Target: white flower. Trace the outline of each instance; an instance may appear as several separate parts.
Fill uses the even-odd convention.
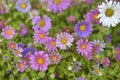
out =
[[[100,23],[104,24],[102,25],[104,26],[108,26],[109,28],[112,24],[113,27],[117,25],[120,21],[120,3],[115,1],[109,0],[111,1],[106,0],[106,2],[103,2],[100,6],[99,4],[98,9],[100,13],[98,16],[100,19]]]
[[[40,15],[39,14],[39,13],[36,9],[32,9],[34,10],[29,11],[29,18],[32,19],[36,16]]]
[[[66,46],[70,47],[71,46],[74,39],[75,38],[71,35],[67,33],[63,32],[64,33],[57,34],[56,45],[58,47],[61,49],[66,49]]]

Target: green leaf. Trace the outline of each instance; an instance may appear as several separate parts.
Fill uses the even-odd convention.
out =
[[[39,72],[38,74],[39,78],[43,78],[45,76],[45,72]]]

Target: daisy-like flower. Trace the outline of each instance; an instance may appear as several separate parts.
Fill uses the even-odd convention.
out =
[[[97,64],[96,66],[95,64],[93,71],[91,72],[95,75],[100,75],[101,77],[103,69],[101,69],[99,64]]]
[[[106,44],[102,41],[98,40],[95,40],[92,42],[93,46],[97,47],[96,48],[96,53],[98,53],[100,51],[104,51],[105,45]]]
[[[47,33],[41,30],[36,30],[33,36],[35,44],[36,43],[44,44],[48,38]]]
[[[101,60],[101,64],[103,64],[105,66],[110,66],[110,59],[107,57],[106,57]]]
[[[105,2],[103,2],[100,6],[99,4],[98,9],[100,13],[98,16],[100,19],[100,23],[104,24],[102,25],[105,26],[109,26],[107,27],[113,26],[113,27],[117,25],[120,21],[120,3],[112,0],[108,1],[109,0],[105,0]]]
[[[39,14],[39,12],[35,9],[31,9],[33,10],[29,11],[29,18],[32,19],[36,16],[40,15]]]
[[[58,64],[61,60],[61,55],[58,53],[51,53],[53,54],[49,54],[50,63],[54,64]]]
[[[83,55],[83,57],[84,55],[87,60],[91,60],[92,58],[92,53],[88,53]]]
[[[45,46],[49,52],[53,51],[51,52],[57,51],[56,42],[55,44],[55,39],[51,37],[49,37],[46,42]]]
[[[40,1],[42,8],[48,11],[50,11],[49,6],[51,3],[51,1],[47,0],[40,0]]]
[[[18,46],[16,46],[15,50],[13,52],[16,57],[22,57],[23,50],[24,49]]]
[[[2,31],[1,35],[6,39],[10,39],[13,38],[13,37],[15,33],[14,29],[10,27],[6,26],[8,27],[3,28]]]
[[[8,46],[8,49],[13,51],[13,49],[14,51],[16,47],[16,43],[14,42],[9,42],[7,48]]]
[[[91,10],[91,11],[87,13],[86,17],[88,21],[93,22],[97,22],[95,23],[99,24],[99,20],[98,16],[99,12],[98,9],[93,9],[95,10]]]
[[[78,22],[75,27],[74,29],[75,33],[77,33],[79,38],[84,37],[84,38],[88,37],[91,33],[93,29],[92,26],[93,26],[92,23],[86,20],[81,21],[83,22]]]
[[[58,13],[59,10],[61,14],[64,10],[66,10],[70,5],[70,1],[72,0],[49,0],[51,1],[51,5],[50,3],[49,7],[52,12],[52,9],[54,13]]]
[[[22,72],[29,66],[27,66],[25,61],[21,60],[17,65],[16,63],[16,67],[18,67],[18,69],[21,73]]]
[[[72,16],[68,16],[67,21],[71,23],[75,23],[76,21],[76,17],[71,15]]]
[[[8,21],[7,20],[4,20],[0,21],[0,30],[8,25]]]
[[[34,31],[35,30],[38,30],[39,29],[43,31],[48,32],[52,25],[51,24],[51,19],[45,15],[44,15],[42,19],[40,16],[35,16],[32,22],[32,23],[37,25],[33,26]]]
[[[8,12],[9,11],[8,6],[4,3],[0,3],[0,14],[3,14]]]
[[[23,54],[24,54],[27,55],[25,54],[31,55],[35,53],[35,49],[31,47],[27,48],[24,48]]]
[[[46,71],[49,64],[48,59],[48,54],[46,52],[42,51],[38,51],[38,53],[36,50],[35,55],[31,55],[30,58],[31,68],[35,70],[44,71]]]
[[[92,45],[91,42],[90,42],[87,40],[79,39],[81,40],[78,40],[77,44],[76,42],[77,46],[77,50],[80,55],[81,52],[81,55],[85,55],[89,53],[91,53],[92,49]]]
[[[67,33],[63,32],[62,34],[62,32],[59,34],[57,34],[56,45],[58,47],[61,49],[65,50],[67,45],[69,48],[71,46],[73,41],[74,41],[74,37],[71,35]]]
[[[82,65],[78,62],[73,62],[72,65],[73,65],[73,69],[75,73],[79,71],[79,70],[83,68],[81,68]]]
[[[28,12],[30,10],[31,6],[31,5],[28,0],[18,0],[16,3],[16,9],[21,12]]]

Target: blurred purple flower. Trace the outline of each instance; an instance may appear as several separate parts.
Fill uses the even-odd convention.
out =
[[[4,14],[8,12],[9,11],[8,6],[4,3],[0,3],[0,14]]]
[[[77,72],[81,69],[83,69],[81,67],[82,65],[78,62],[73,62],[72,64],[74,72],[76,73]]]

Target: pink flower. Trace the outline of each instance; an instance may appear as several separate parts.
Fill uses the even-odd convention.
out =
[[[1,35],[6,39],[10,39],[13,38],[13,37],[15,33],[13,28],[6,26],[8,27],[3,28],[2,31]]]
[[[25,63],[22,59],[18,64],[15,65],[17,66],[19,71],[22,72],[27,68],[26,61]]]
[[[37,51],[36,50],[35,55],[31,55],[30,58],[30,64],[32,65],[30,65],[32,69],[42,71],[46,71],[49,64],[48,59],[48,54],[45,53],[47,52],[41,51]]]
[[[36,43],[40,42],[38,43],[43,44],[44,44],[48,38],[47,33],[41,30],[36,30],[33,36],[35,44]]]
[[[55,44],[55,39],[51,37],[49,37],[46,42],[45,46],[49,52],[53,51],[51,52],[57,51],[56,42]]]
[[[54,64],[55,64],[59,63],[61,59],[61,55],[58,53],[51,53],[53,54],[49,54],[49,58],[51,63]]]
[[[77,44],[77,49],[78,53],[81,53],[83,55],[87,55],[85,54],[91,53],[92,49],[92,44],[87,40],[83,41],[85,40],[81,39],[77,41],[79,42],[75,43]]]

